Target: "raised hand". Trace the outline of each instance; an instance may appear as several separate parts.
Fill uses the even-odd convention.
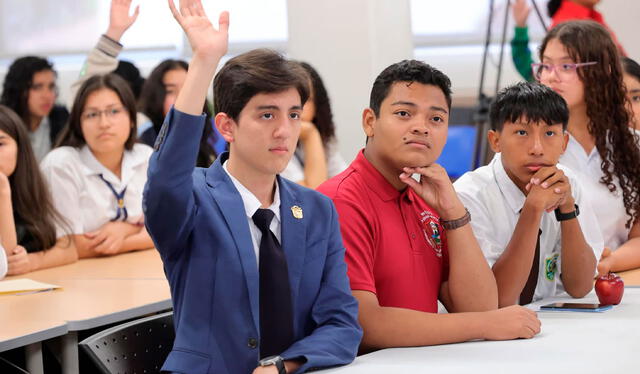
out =
[[[465,213],[465,209],[457,195],[446,171],[443,167],[437,164],[433,164],[427,167],[415,167],[411,168],[407,167],[403,169],[404,172],[399,176],[400,180],[410,187],[431,207],[445,220],[451,220],[463,217]],[[420,183],[410,176],[415,173],[420,174]]]
[[[527,24],[527,20],[531,10],[531,8],[528,4],[527,0],[514,0],[513,3],[513,8],[512,12],[516,26],[521,27],[525,27]]]
[[[114,40],[119,41],[128,28],[131,27],[136,20],[139,14],[139,6],[137,6],[133,14],[134,15],[129,15],[132,0],[112,0],[111,4],[109,26],[105,35]]]
[[[216,62],[227,52],[228,42],[229,13],[225,11],[220,14],[218,24],[218,29],[216,30],[206,15],[200,0],[180,0],[179,11],[175,7],[174,0],[169,0],[169,6],[174,17],[180,25],[187,36],[193,52],[194,58],[197,56]]]

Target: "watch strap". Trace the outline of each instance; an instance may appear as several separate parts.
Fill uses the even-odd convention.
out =
[[[571,212],[567,213],[564,213],[560,212],[560,208],[556,208],[554,212],[555,214],[556,220],[560,222],[568,220],[575,218],[580,214],[579,207],[577,204],[574,204],[575,208],[575,210]]]

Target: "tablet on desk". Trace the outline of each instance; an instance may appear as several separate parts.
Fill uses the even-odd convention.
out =
[[[539,310],[546,311],[562,311],[585,312],[602,312],[611,309],[612,305],[597,304],[585,303],[567,303],[559,302],[541,306]]]

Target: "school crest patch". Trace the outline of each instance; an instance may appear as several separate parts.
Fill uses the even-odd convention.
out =
[[[557,261],[559,257],[559,254],[555,254],[545,259],[545,271],[546,279],[552,281],[553,281],[555,277],[555,273],[557,272]]]
[[[428,211],[423,211],[420,215],[420,220],[422,227],[423,233],[426,240],[434,250],[437,257],[442,257],[442,242],[441,231],[439,225],[439,219],[430,212]]]

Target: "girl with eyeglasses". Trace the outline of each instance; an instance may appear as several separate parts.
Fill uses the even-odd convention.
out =
[[[136,143],[136,108],[134,96],[128,84],[120,77],[114,74],[92,76],[83,82],[77,93],[71,111],[69,123],[61,135],[57,148],[48,154],[42,162],[42,168],[51,188],[55,206],[70,224],[80,258],[107,255],[154,247],[152,242],[143,224],[142,193],[146,178],[148,162],[152,149],[145,145]]]
[[[8,107],[18,114],[27,130],[37,160],[40,161],[51,149],[59,133],[68,119],[69,113],[64,106],[56,105],[58,90],[56,84],[57,74],[49,61],[43,58],[34,56],[27,56],[16,59],[10,66],[4,80],[0,103]]]
[[[63,218],[54,207],[51,196],[34,155],[26,128],[17,114],[7,107],[0,104],[0,252],[0,278],[7,269],[4,265],[8,263],[8,275],[21,274],[41,269],[67,264],[77,260],[77,255],[66,224]]]
[[[573,21],[559,24],[547,34],[540,47],[540,64],[532,64],[535,78],[559,93],[566,100],[570,113],[568,125],[569,139],[566,150],[559,162],[576,171],[587,196],[591,196],[593,206],[599,222],[606,247],[614,251],[640,253],[640,224],[638,218],[640,211],[640,154],[637,135],[629,126],[632,120],[623,83],[623,72],[618,51],[609,33],[604,27],[593,21]],[[640,261],[623,266],[640,266]]]

